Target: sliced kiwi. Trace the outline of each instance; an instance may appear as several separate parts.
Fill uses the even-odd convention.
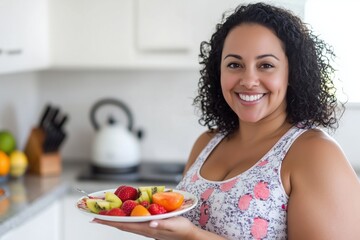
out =
[[[141,186],[143,187],[139,187],[139,191],[140,193],[143,192],[147,192],[149,199],[151,200],[152,199],[152,195],[155,193],[159,192],[163,192],[165,190],[165,186]],[[148,201],[150,202],[152,201]]]
[[[110,202],[106,201],[107,200],[91,199],[87,199],[86,202],[87,207],[89,208],[91,212],[95,213],[99,213],[102,210],[109,210],[110,208]]]
[[[109,202],[105,200],[98,200],[95,205],[99,208],[101,209],[99,210],[110,210],[110,202]]]
[[[139,196],[137,200],[138,203],[140,203],[144,201],[146,201],[150,203],[151,203],[151,198],[150,198],[148,193],[145,189],[144,191],[139,191]]]
[[[105,200],[109,202],[110,204],[110,209],[114,208],[118,208],[121,207],[122,203],[121,199],[114,193],[112,192],[106,192],[105,195]]]

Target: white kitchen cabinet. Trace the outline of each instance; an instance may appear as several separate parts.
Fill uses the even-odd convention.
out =
[[[143,240],[147,240],[152,238],[147,238],[142,236],[129,233],[110,227],[94,223],[90,223],[92,218],[82,213],[76,209],[76,202],[80,197],[76,195],[67,195],[63,200],[63,214],[62,218],[63,234],[63,240],[84,239],[88,240],[111,239],[120,239]]]
[[[0,30],[2,34],[0,41],[0,74],[41,69],[49,67],[53,68],[74,69],[82,68],[105,69],[197,69],[199,49],[201,41],[209,40],[224,11],[232,9],[239,4],[239,0],[228,0],[224,1],[212,0],[101,0],[0,0]],[[287,6],[302,16],[305,0],[268,0],[274,3]]]
[[[188,63],[191,48],[190,44],[184,47],[184,43],[189,36],[178,35],[180,28],[185,31],[185,26],[181,20],[183,16],[179,14],[173,18],[168,18],[170,9],[177,9],[179,5],[185,8],[185,2],[174,0],[168,1],[160,0],[105,0],[101,1],[95,0],[51,0],[51,29],[52,63],[55,68],[126,68],[135,69],[159,67],[178,67]],[[159,34],[167,34],[167,36],[159,36]],[[181,36],[181,39],[176,39],[176,36]],[[148,16],[153,16],[149,21]]]
[[[50,9],[52,62],[54,68],[82,68],[127,69],[198,69],[198,57],[201,41],[209,40],[216,24],[220,21],[223,12],[232,9],[240,3],[238,0],[228,0],[224,1],[214,0],[121,0],[51,0]],[[302,16],[305,0],[294,0],[290,1],[280,0],[271,0],[279,5],[286,5]],[[253,1],[241,1],[244,2],[255,2]]]
[[[134,49],[134,44],[133,40],[134,36],[134,23],[133,0],[50,0],[51,42],[51,57],[54,68],[62,67],[69,68],[82,68],[86,67],[99,68],[109,68],[129,65],[133,62],[132,57]]]
[[[0,43],[0,74],[17,72],[22,71],[38,70],[49,66],[49,49],[48,26],[48,0],[34,0],[30,1],[26,0],[0,0],[0,30],[1,34]]]
[[[136,34],[136,40],[137,48],[141,51],[186,51],[190,50],[189,37],[189,30],[190,24],[187,18],[183,16],[186,15],[186,1],[170,0],[137,0],[137,4],[135,8]],[[159,6],[161,6],[161,11],[159,11]]]
[[[139,69],[170,68],[181,69],[198,67],[198,56],[200,42],[209,38],[215,24],[220,17],[223,10],[231,6],[235,6],[237,1],[233,0],[224,1],[212,0],[199,0],[195,1],[187,0],[180,1],[174,0],[51,0],[50,12],[51,20],[51,29],[52,63],[55,68],[102,68]],[[203,11],[204,7],[210,4],[215,6]]]
[[[57,201],[43,209],[29,219],[21,223],[17,226],[14,226],[14,229],[1,236],[0,240],[10,240],[23,239],[50,240],[61,240],[60,222],[61,202]]]

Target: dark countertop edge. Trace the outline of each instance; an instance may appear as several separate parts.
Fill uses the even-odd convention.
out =
[[[9,218],[0,225],[0,236],[2,236],[11,230],[14,229],[23,223],[29,221],[32,217],[41,212],[44,208],[57,200],[61,199],[69,190],[69,187],[68,183],[61,183],[52,190],[48,192],[35,201],[30,204],[26,209],[21,212],[16,214],[16,215]]]

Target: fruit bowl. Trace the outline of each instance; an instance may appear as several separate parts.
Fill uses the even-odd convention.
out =
[[[86,199],[89,198],[85,196],[80,198],[76,203],[76,208],[82,213],[93,218],[95,218],[109,221],[122,222],[144,222],[152,220],[169,218],[180,215],[194,208],[198,204],[198,199],[192,194],[187,192],[173,189],[172,191],[182,194],[184,196],[184,200],[181,206],[175,210],[161,214],[156,215],[144,216],[115,216],[103,215],[92,212],[90,210],[86,205]],[[108,190],[97,191],[99,192],[90,193],[89,196],[93,198],[105,198],[105,192],[115,192],[117,189],[106,189]]]

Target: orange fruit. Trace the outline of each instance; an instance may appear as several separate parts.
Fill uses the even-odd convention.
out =
[[[184,200],[184,196],[180,193],[176,192],[157,192],[159,193],[155,193],[152,197],[152,202],[155,203],[156,203],[164,207],[168,212],[171,211],[178,209],[182,204]]]
[[[8,175],[8,174],[10,170],[10,159],[6,153],[2,151],[0,151],[0,176],[4,176]]]
[[[131,212],[130,216],[149,216],[151,215],[149,211],[143,206],[141,205],[137,205]]]

